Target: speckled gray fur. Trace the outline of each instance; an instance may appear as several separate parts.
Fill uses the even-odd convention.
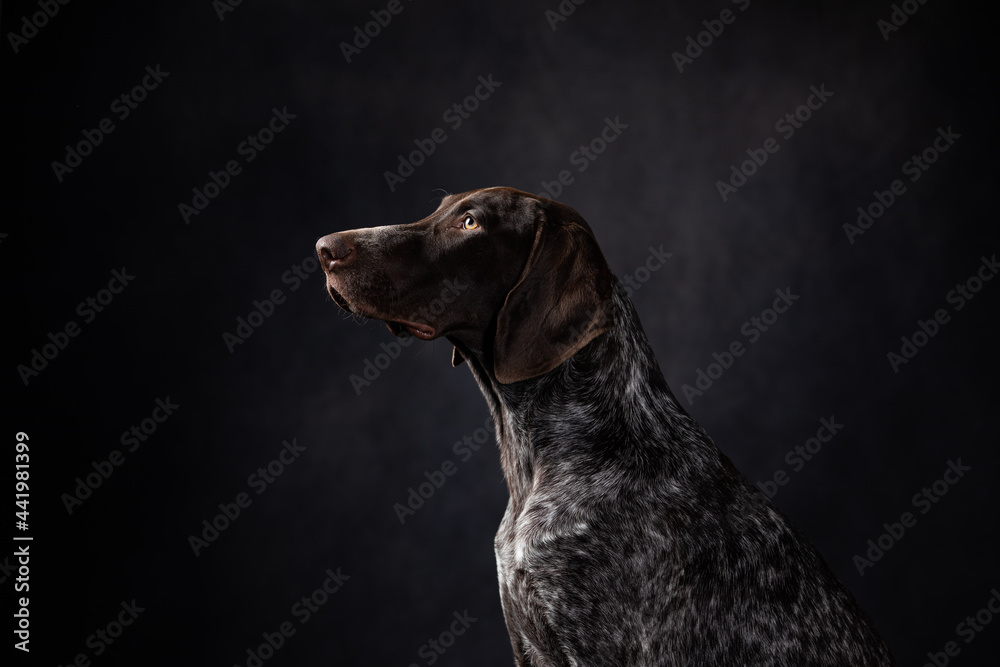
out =
[[[493,413],[510,500],[495,541],[501,599],[518,666],[543,667],[747,665],[893,665],[893,661],[867,617],[810,544],[733,466],[695,421],[678,404],[662,376],[625,289],[619,284],[613,291],[613,327],[557,369],[538,378],[507,385],[495,383],[478,355],[469,355],[470,366]]]

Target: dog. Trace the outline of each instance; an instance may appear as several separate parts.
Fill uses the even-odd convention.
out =
[[[384,321],[392,333],[427,340],[444,337],[453,345],[452,365],[467,363],[490,408],[510,499],[495,540],[501,603],[517,666],[542,667],[753,665],[854,667],[896,664],[872,623],[807,540],[737,469],[679,404],[666,383],[624,288],[610,270],[590,227],[572,207],[504,186],[445,196],[433,214],[415,223],[345,231],[321,237],[316,246],[332,301],[349,313]]]

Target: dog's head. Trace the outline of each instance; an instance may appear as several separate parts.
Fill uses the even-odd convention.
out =
[[[565,361],[610,327],[610,299],[614,279],[586,222],[570,206],[510,188],[494,187],[446,196],[433,214],[415,223],[350,230],[325,236],[317,242],[317,252],[327,278],[327,288],[334,301],[348,312],[384,321],[396,336],[406,331],[424,341],[443,336],[480,343],[498,381],[505,384],[543,375]],[[455,363],[462,361],[456,349]]]

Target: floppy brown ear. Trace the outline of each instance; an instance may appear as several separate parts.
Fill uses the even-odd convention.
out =
[[[535,235],[529,259],[518,281],[508,294],[498,317],[494,349],[494,373],[500,383],[507,384],[539,376],[559,366],[611,326],[611,292],[614,279],[591,231],[574,210],[556,202],[549,202],[545,207],[540,206],[535,222]]]

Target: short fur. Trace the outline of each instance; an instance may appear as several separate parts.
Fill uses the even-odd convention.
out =
[[[455,345],[455,365],[466,359],[493,415],[510,500],[495,541],[502,606],[518,667],[760,665],[886,666],[895,664],[871,622],[807,540],[736,469],[678,403],[663,378],[630,300],[607,266],[589,227],[574,210],[557,202],[508,188],[490,188],[446,197],[433,215],[414,224],[344,232],[323,237],[316,245],[334,301],[351,312],[384,320],[395,334],[407,329],[422,338],[445,336]],[[450,286],[458,293],[441,316],[415,317],[414,312]],[[465,229],[470,214],[478,227]]]

